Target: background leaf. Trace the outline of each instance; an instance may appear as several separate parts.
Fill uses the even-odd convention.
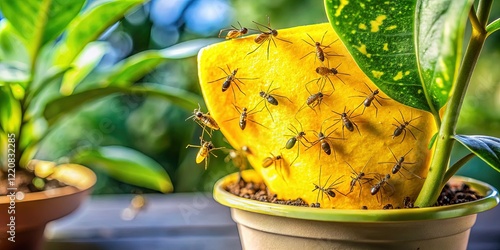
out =
[[[35,78],[30,86],[32,92],[29,93],[28,101],[29,100],[30,102],[32,98],[39,97],[40,92],[45,90],[49,87],[46,85],[48,85],[60,82],[61,78],[72,68],[68,67],[64,67],[64,68],[58,66],[54,66],[45,71],[40,73],[37,78]]]
[[[74,59],[83,49],[88,43],[95,40],[108,28],[122,18],[127,11],[143,3],[146,0],[129,0],[125,1],[121,0],[109,0],[97,5],[90,9],[88,9],[82,14],[73,20],[67,29],[67,33],[61,42],[55,54],[55,65],[65,65],[71,63]]]
[[[472,152],[493,168],[500,172],[500,139],[493,137],[478,135],[471,135],[473,136],[465,135],[455,135],[454,138],[461,143]]]
[[[3,83],[18,82],[24,82],[28,81],[29,77],[28,73],[24,70],[16,67],[12,65],[5,63],[0,63],[0,85],[3,85]]]
[[[115,66],[113,67],[112,71],[109,76],[105,78],[109,85],[114,86],[128,86],[132,83],[141,78],[147,73],[151,71],[156,68],[160,64],[169,61],[169,59],[162,56],[160,52],[156,50],[149,50],[134,55],[124,60]]]
[[[72,68],[64,75],[63,80],[61,86],[61,93],[65,95],[71,94],[77,85],[97,66],[109,48],[108,44],[104,42],[92,42],[86,46],[84,50],[79,54],[72,64]]]
[[[118,86],[128,85],[140,79],[147,73],[153,70],[160,64],[166,62],[170,59],[181,59],[197,55],[199,50],[204,47],[219,41],[221,39],[197,39],[178,44],[161,50],[149,50],[134,55],[124,60],[115,66],[110,74],[106,79],[111,85]]]
[[[15,99],[13,95],[9,86],[0,86],[0,125],[5,133],[18,133],[18,129],[21,123],[21,116],[20,118],[21,110],[20,103]]]
[[[143,94],[161,97],[187,110],[191,110],[192,108],[197,106],[197,104],[202,102],[201,98],[197,95],[191,93],[184,90],[172,87],[155,85],[143,85],[145,86],[124,87],[112,86],[101,88],[86,90],[69,96],[65,96],[55,99],[48,103],[44,111],[44,115],[49,124],[53,124],[62,116],[69,113],[74,110],[81,107],[81,106],[97,99],[118,93],[127,94]]]
[[[8,158],[7,155],[8,149],[7,151],[8,139],[7,134],[3,130],[1,127],[1,123],[0,125],[0,162],[5,163],[3,162],[7,162]],[[7,172],[8,166],[8,164],[1,164],[0,167],[0,171],[2,171]]]
[[[4,0],[0,2],[0,8],[5,16],[9,21],[28,47],[32,57],[37,53],[38,49],[48,42],[54,39],[61,34],[71,20],[79,13],[86,0],[74,0],[70,1],[56,0],[26,0],[22,1],[12,0]]]
[[[471,1],[436,1],[431,3],[427,1],[393,1],[360,3],[337,0],[325,0],[325,6],[330,22],[360,67],[375,84],[389,96],[399,102],[422,110],[431,111],[435,113],[445,104],[455,75],[462,38],[460,29],[465,25],[465,19],[470,8]],[[413,28],[420,27],[419,31]]]
[[[152,159],[137,151],[126,147],[118,146],[106,146],[79,152],[73,159],[74,162],[88,166],[96,166],[102,169],[112,177],[124,182],[131,184],[156,190],[165,193],[173,192],[173,186],[169,176],[162,166]]]
[[[21,42],[20,38],[16,35],[12,26],[7,19],[2,19],[4,20],[0,20],[0,61],[2,65],[0,68],[0,81],[13,82],[19,82],[23,81],[25,82],[28,80],[29,60],[28,52],[26,50],[24,46],[18,46]]]

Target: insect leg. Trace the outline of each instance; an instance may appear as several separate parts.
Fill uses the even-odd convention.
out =
[[[262,43],[261,43],[252,51],[248,53],[247,53],[246,57],[247,56],[253,53],[261,47],[264,42]]]
[[[236,82],[236,81],[233,80],[233,82],[241,93],[246,96],[246,94],[244,93]]]
[[[227,77],[228,76],[224,77],[211,81],[207,82],[209,83],[213,83],[219,81],[223,79],[226,79]]]

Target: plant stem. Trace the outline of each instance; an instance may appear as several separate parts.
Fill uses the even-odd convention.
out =
[[[470,11],[469,14],[469,19],[473,28],[474,29],[479,30],[481,29],[481,25],[478,19],[474,10],[474,6],[472,6]]]
[[[478,19],[480,23],[479,29],[473,25],[471,37],[457,78],[452,90],[450,99],[447,104],[447,107],[443,116],[442,123],[436,141],[436,145],[428,173],[426,180],[415,202],[415,206],[424,207],[432,206],[436,201],[440,193],[447,167],[448,167],[452,149],[454,142],[453,138],[462,103],[477,61],[486,38],[486,32],[485,27],[492,4],[491,0],[480,1],[478,9]]]
[[[30,91],[30,86],[33,82],[35,78],[36,70],[36,64],[38,56],[39,48],[37,48],[33,54],[31,59],[30,66],[30,74],[27,85],[25,91],[24,97],[20,101],[21,112],[20,116],[21,120],[17,136],[17,142],[15,145],[15,150],[16,166],[18,169],[22,168],[21,160],[24,152],[20,147],[24,126],[27,124],[25,117],[30,100],[29,101]]]
[[[493,0],[483,0],[479,2],[477,14],[478,19],[484,30],[484,26],[485,28],[488,21],[491,9],[491,5],[492,7]]]

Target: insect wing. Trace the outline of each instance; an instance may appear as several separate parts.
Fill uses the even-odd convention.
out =
[[[258,44],[262,44],[264,42],[269,39],[269,34],[267,33],[263,33],[259,34],[256,38],[255,36],[254,42]]]
[[[215,120],[215,119],[208,115],[204,115],[204,124],[208,127],[215,130],[219,130],[220,129],[219,126]]]
[[[264,159],[263,162],[262,167],[266,168],[272,165],[274,161],[273,158],[269,157],[268,157]]]
[[[230,30],[227,34],[225,38],[226,39],[230,39],[237,38],[241,33],[240,34],[239,30]]]

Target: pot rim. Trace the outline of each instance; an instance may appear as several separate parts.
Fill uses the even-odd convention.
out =
[[[475,190],[486,197],[475,201],[464,203],[437,207],[415,208],[410,209],[370,210],[354,209],[350,210],[346,209],[326,209],[306,207],[300,207],[263,202],[235,196],[224,189],[227,184],[238,179],[238,173],[233,173],[222,178],[216,182],[213,193],[214,199],[221,204],[233,208],[262,214],[301,219],[321,221],[344,222],[373,222],[396,221],[406,221],[446,219],[464,216],[474,214],[488,210],[494,207],[499,203],[500,199],[498,191],[492,186],[486,183],[468,177],[454,176],[452,179],[456,181],[464,181]],[[254,170],[246,170],[241,173],[246,180],[259,181],[260,177]]]

